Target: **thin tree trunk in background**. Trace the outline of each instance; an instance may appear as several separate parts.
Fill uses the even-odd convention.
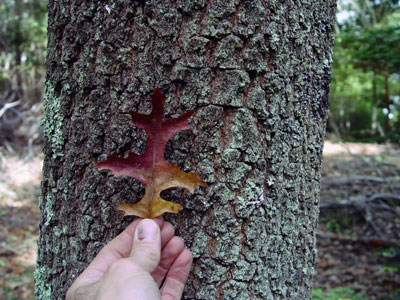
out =
[[[15,27],[13,31],[13,41],[12,43],[14,56],[15,66],[15,73],[17,85],[16,89],[17,91],[17,96],[19,100],[23,97],[24,93],[23,81],[21,72],[22,52],[21,46],[23,39],[21,29],[21,24],[22,4],[22,0],[16,0],[15,9]]]
[[[147,140],[143,131],[130,125],[128,110],[149,114],[151,109],[148,95],[158,86],[167,97],[166,117],[176,117],[189,110],[197,110],[190,122],[194,130],[178,134],[167,146],[166,160],[179,164],[184,171],[196,171],[209,185],[208,189],[198,188],[193,196],[182,190],[165,193],[165,197],[181,203],[185,208],[180,214],[167,216],[194,254],[194,263],[183,299],[311,299],[313,268],[316,256],[315,233],[317,224],[322,153],[327,111],[335,1],[318,0],[302,1],[158,1],[51,1],[49,5],[49,31],[44,129],[46,139],[41,200],[41,222],[35,292],[37,299],[62,299],[67,288],[105,244],[132,221],[132,217],[124,218],[112,208],[125,201],[138,201],[144,190],[138,181],[97,171],[92,165],[110,155],[126,155],[127,151],[143,152]]]
[[[372,134],[376,134],[377,130],[377,103],[376,82],[376,72],[377,71],[373,70],[372,90],[372,109],[371,124]]]
[[[333,131],[337,139],[338,137],[339,141],[341,139],[341,135],[340,130],[332,113],[328,109],[328,120],[330,128],[332,128]]]
[[[389,116],[390,112],[390,107],[391,101],[390,101],[389,82],[389,71],[388,66],[386,66],[384,72],[384,94],[383,94],[385,106],[387,110],[387,114],[385,116],[385,133],[386,135],[389,133],[390,129],[390,120]]]
[[[381,137],[385,137],[385,132],[382,127],[377,118],[378,111],[377,104],[377,87],[376,76],[376,72],[377,71],[373,70],[373,81],[372,100],[372,120],[371,125],[372,133],[375,134],[378,132]]]

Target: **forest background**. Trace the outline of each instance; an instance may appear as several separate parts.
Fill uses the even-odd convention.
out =
[[[314,285],[314,299],[400,299],[400,65],[400,0],[340,0],[338,4],[330,97],[330,112],[324,154],[323,177],[321,191],[321,210],[318,243],[319,256]],[[43,135],[40,123],[43,113],[43,104],[47,31],[47,0],[3,0],[0,4],[0,251],[0,299],[33,299],[33,280],[39,219],[38,198],[40,189]]]

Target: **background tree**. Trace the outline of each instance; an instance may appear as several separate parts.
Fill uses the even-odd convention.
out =
[[[44,63],[46,52],[47,1],[39,0],[5,0],[0,2],[0,146],[5,146],[10,153],[19,152],[20,145],[14,145],[29,140],[29,143],[39,140],[38,125],[42,111],[41,101],[43,97],[43,82],[45,74]],[[38,116],[32,116],[35,112]]]
[[[350,135],[356,138],[376,135],[378,129],[381,136],[388,135],[393,127],[393,123],[398,119],[399,111],[399,103],[394,100],[400,91],[397,87],[400,63],[398,55],[400,42],[399,29],[400,13],[398,1],[351,0],[351,1],[340,1],[338,16],[343,15],[338,19],[335,43],[332,88],[331,87],[332,115],[342,133],[346,136]]]
[[[42,64],[46,53],[46,7],[47,1],[33,0],[26,1],[20,0],[14,1],[4,0],[0,5],[0,88],[4,89],[4,80],[7,79],[13,83],[13,88],[18,92],[18,98],[21,98],[27,88],[40,74],[40,70],[33,70],[36,67]],[[35,74],[35,71],[39,74]]]
[[[131,150],[141,154],[144,150],[146,138],[140,129],[130,126],[128,110],[149,114],[151,109],[148,95],[158,86],[167,96],[166,117],[175,117],[189,110],[198,110],[190,122],[194,130],[177,135],[167,146],[166,159],[187,171],[197,171],[209,185],[209,189],[198,188],[193,196],[180,189],[163,194],[186,207],[179,215],[166,216],[176,227],[195,257],[193,270],[186,288],[184,299],[310,299],[315,258],[315,231],[318,215],[320,169],[327,111],[335,1],[316,0],[304,1],[198,1],[96,1],[50,1],[44,130],[46,138],[42,188],[40,203],[42,213],[36,274],[36,295],[38,299],[62,299],[66,289],[105,243],[113,237],[133,219],[121,216],[113,207],[122,202],[138,200],[144,192],[142,186],[134,179],[113,177],[92,167],[110,154],[122,156]]]

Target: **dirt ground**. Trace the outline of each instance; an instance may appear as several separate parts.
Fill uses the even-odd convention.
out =
[[[27,299],[33,299],[33,275],[35,266],[38,232],[39,217],[38,200],[40,187],[41,175],[42,161],[40,152],[22,159],[17,156],[4,156],[0,151],[0,299],[6,300]]]
[[[363,298],[347,298],[348,300],[359,299],[400,299],[400,149],[392,145],[341,143],[333,143],[328,141],[325,145],[321,199],[321,212],[317,246],[319,255],[315,279],[315,289],[330,290],[338,287],[347,288],[356,293],[363,294]],[[33,299],[33,274],[35,266],[36,244],[39,220],[38,200],[40,187],[42,156],[39,150],[21,159],[14,155],[5,156],[0,151],[0,299],[8,300],[15,299]],[[335,296],[328,299],[339,300]]]
[[[329,141],[325,143],[323,169],[322,173],[320,227],[317,238],[318,257],[314,288],[328,290],[339,287],[345,287],[363,295],[360,299],[400,300],[400,148],[392,145],[362,144],[349,143],[335,144]]]

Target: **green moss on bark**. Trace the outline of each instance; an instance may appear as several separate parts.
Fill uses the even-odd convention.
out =
[[[62,113],[62,98],[56,95],[54,87],[50,81],[46,81],[45,84],[44,112],[44,116],[42,120],[42,124],[45,136],[48,140],[50,144],[53,159],[64,155],[64,139],[63,135],[64,117]]]
[[[47,267],[37,267],[34,274],[35,278],[35,293],[39,295],[40,295],[40,299],[47,300],[53,299],[52,298],[52,288],[50,283],[48,283],[47,278],[49,272],[51,272],[51,269]]]

